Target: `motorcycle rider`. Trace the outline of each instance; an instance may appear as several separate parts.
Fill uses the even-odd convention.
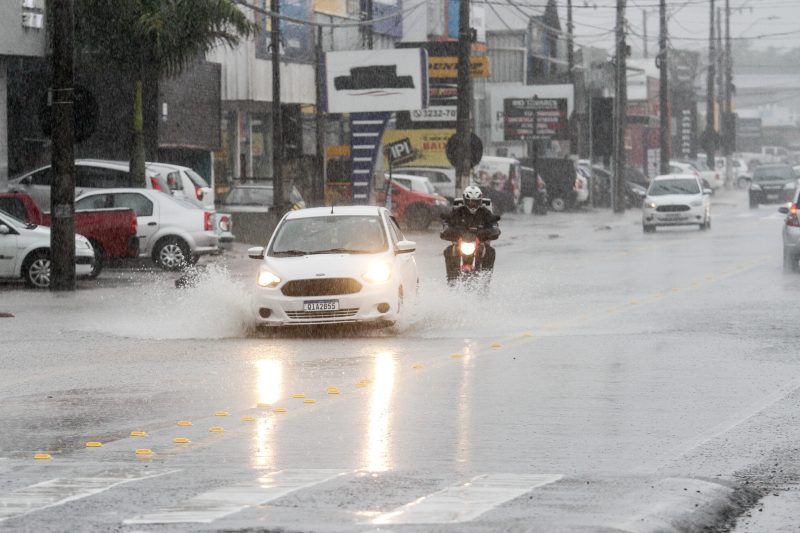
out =
[[[480,188],[474,185],[470,185],[463,190],[463,205],[455,206],[448,215],[441,215],[446,225],[439,237],[452,242],[443,252],[448,282],[452,282],[458,277],[459,261],[457,242],[463,232],[471,228],[476,228],[478,237],[483,245],[483,253],[478,258],[479,269],[492,273],[496,254],[494,248],[490,246],[490,241],[498,238],[501,233],[497,223],[499,217],[493,215],[489,209],[482,204],[483,194]]]

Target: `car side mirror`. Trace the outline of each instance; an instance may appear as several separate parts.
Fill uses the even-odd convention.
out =
[[[10,228],[6,225],[4,224],[0,224],[0,235],[6,235],[10,233],[11,232]]]
[[[703,190],[703,194],[705,195],[709,195],[713,194],[713,190],[709,188],[704,188]]]
[[[397,243],[396,248],[396,254],[409,253],[414,252],[416,248],[416,242],[407,240],[402,240]]]
[[[32,176],[28,176],[19,181],[20,185],[23,185],[27,187],[32,185]]]
[[[248,258],[260,260],[264,259],[265,247],[252,247],[248,249]]]
[[[493,222],[499,222],[501,220],[501,216],[499,215],[494,215],[493,218]]]
[[[778,212],[782,214],[787,215],[789,214],[789,208],[788,208],[784,206],[778,208]]]

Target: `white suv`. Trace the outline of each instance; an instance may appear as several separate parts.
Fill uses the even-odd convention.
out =
[[[656,226],[698,225],[701,230],[709,229],[711,225],[710,204],[709,196],[711,189],[703,189],[699,178],[695,175],[679,174],[673,174],[656,177],[651,182],[644,200],[642,216],[643,231],[647,233],[655,231]]]

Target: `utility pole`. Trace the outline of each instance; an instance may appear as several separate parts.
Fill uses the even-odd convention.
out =
[[[456,197],[460,196],[465,186],[469,181],[471,164],[470,157],[470,136],[471,132],[470,109],[471,100],[470,81],[470,58],[472,37],[470,30],[470,16],[469,1],[463,0],[459,2],[459,30],[457,76],[457,102],[456,135],[457,144],[456,159]]]
[[[616,11],[616,85],[614,131],[614,151],[612,193],[612,206],[614,213],[623,213],[625,208],[624,203],[624,195],[625,143],[627,97],[627,90],[626,60],[627,48],[625,36],[625,16],[626,0],[617,0]]]
[[[73,0],[55,0],[51,3],[53,27],[53,48],[52,59],[53,79],[52,102],[54,122],[51,135],[53,180],[51,195],[50,266],[51,291],[74,291],[76,287],[75,254],[74,193],[75,189],[74,156],[73,66],[74,56],[74,23]]]
[[[660,0],[659,10],[660,20],[660,29],[658,63],[660,78],[659,92],[660,108],[660,123],[659,127],[660,135],[660,157],[659,174],[664,175],[669,173],[670,147],[670,127],[668,71],[668,50],[667,46],[668,35],[668,31],[666,11],[666,0]]]
[[[572,0],[567,0],[567,50],[568,72],[568,77],[569,83],[574,83],[574,70],[575,66],[574,53],[574,36],[573,11]]]
[[[643,33],[643,56],[646,60],[648,57],[648,42],[647,21],[648,17],[647,16],[647,9],[642,9]]]
[[[717,110],[718,108],[717,125],[718,131],[722,133],[722,117],[724,101],[724,77],[725,73],[724,66],[725,58],[722,37],[722,11],[721,7],[717,7],[716,14],[716,38],[717,60],[716,71],[717,77]]]
[[[272,145],[273,165],[273,205],[279,220],[283,215],[285,207],[283,185],[283,175],[284,139],[282,123],[280,66],[280,16],[280,0],[271,0],[270,4],[271,16],[271,37],[270,41],[272,69],[272,109],[273,141]]]
[[[715,0],[710,0],[709,47],[709,61],[707,77],[706,121],[706,130],[704,134],[706,141],[704,148],[706,155],[707,164],[710,169],[715,169],[714,158],[715,153],[713,140],[714,138],[714,97],[715,69],[716,55],[714,34],[715,32]]]
[[[324,92],[323,90],[325,81],[322,77],[323,71],[322,65],[324,59],[322,26],[318,26],[317,31],[315,51],[316,97],[315,113],[316,129],[316,167],[313,178],[312,185],[312,205],[316,206],[320,206],[324,205],[324,198],[325,176],[326,171],[325,162],[325,118],[323,111]]]
[[[360,27],[361,35],[362,47],[369,49],[373,49],[374,43],[373,41],[374,37],[373,28],[372,24],[365,24]],[[374,16],[374,11],[373,0],[360,0],[362,9],[361,14],[361,20],[371,22]]]
[[[726,59],[725,64],[726,75],[725,84],[725,101],[724,106],[725,112],[728,116],[725,122],[728,127],[726,128],[727,140],[724,144],[725,168],[725,183],[726,187],[732,187],[734,178],[732,164],[732,153],[735,148],[734,144],[736,123],[733,115],[732,96],[733,89],[732,70],[733,61],[732,57],[730,27],[731,10],[730,5],[730,0],[725,0],[726,19],[725,38],[725,55]]]

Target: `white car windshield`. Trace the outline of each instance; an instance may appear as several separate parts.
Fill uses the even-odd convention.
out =
[[[298,218],[285,220],[276,231],[276,235],[268,255],[274,257],[294,256],[330,253],[378,253],[388,249],[388,242],[379,216],[344,216],[333,215],[329,216]]]
[[[666,180],[657,180],[652,183],[647,195],[654,196],[680,194],[700,194],[700,189],[696,180],[692,179],[668,179]]]

